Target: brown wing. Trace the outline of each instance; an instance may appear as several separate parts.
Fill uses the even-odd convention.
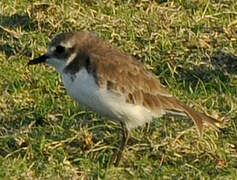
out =
[[[132,57],[126,54],[115,53],[117,54],[110,54],[101,56],[95,55],[91,56],[92,63],[96,64],[96,68],[98,84],[101,87],[105,87],[111,90],[119,92],[120,91],[128,95],[129,96],[137,94],[141,91],[145,93],[148,93],[152,95],[160,95],[164,96],[171,97],[170,93],[165,89],[163,87],[152,73],[147,70],[141,63],[137,61]],[[137,104],[141,104],[139,98],[134,97],[133,103]]]
[[[102,88],[106,88],[114,92],[125,96],[127,103],[146,106],[145,107],[155,113],[159,116],[165,110],[173,109],[174,110],[181,111],[177,105],[178,101],[165,89],[163,87],[152,73],[147,70],[141,63],[137,61],[132,57],[124,53],[112,51],[112,53],[101,55],[95,54],[91,56],[91,63],[95,73],[96,70],[96,78],[98,86]]]

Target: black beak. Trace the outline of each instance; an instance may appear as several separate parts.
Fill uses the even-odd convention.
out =
[[[46,60],[47,58],[48,60],[49,56],[44,54],[45,55],[43,55],[39,57],[29,61],[28,64],[28,65],[32,65],[42,63],[44,63]]]

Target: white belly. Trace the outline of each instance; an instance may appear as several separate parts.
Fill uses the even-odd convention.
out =
[[[89,74],[85,68],[84,68],[77,72],[73,78],[69,76],[69,74],[62,74],[64,86],[71,97],[78,102],[92,109],[100,114],[111,118],[115,120],[124,121],[128,128],[130,129],[137,126],[142,125],[146,122],[150,121],[155,115],[147,109],[142,106],[138,105],[128,104],[125,100],[125,96],[121,96],[105,89],[99,89],[97,85],[94,80],[93,76]]]

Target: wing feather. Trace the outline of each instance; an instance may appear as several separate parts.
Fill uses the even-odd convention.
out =
[[[124,93],[127,95],[132,94],[136,104],[142,104],[143,99],[142,96],[144,93],[149,94],[153,96],[160,95],[167,97],[171,97],[172,96],[159,82],[154,75],[145,68],[141,63],[137,61],[132,57],[126,54],[117,52],[116,54],[112,54],[100,56],[96,54],[96,55],[91,54],[91,59],[92,63],[96,64],[97,84],[98,82],[99,87],[107,88],[107,82],[111,82],[113,85],[113,89],[110,90]]]

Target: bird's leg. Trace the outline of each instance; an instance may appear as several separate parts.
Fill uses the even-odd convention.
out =
[[[129,132],[125,124],[123,123],[125,122],[120,122],[122,128],[123,134],[122,140],[119,148],[116,153],[117,157],[116,156],[116,161],[114,165],[117,166],[118,166],[122,156],[122,154],[128,141],[129,137]]]

